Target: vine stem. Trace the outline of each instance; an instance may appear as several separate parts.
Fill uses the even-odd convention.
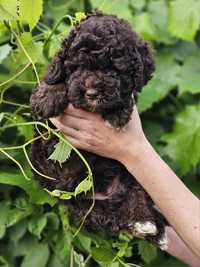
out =
[[[118,262],[125,267],[131,267],[129,266],[138,267],[142,267],[138,265],[137,264],[129,263],[124,263],[118,256],[117,258]]]
[[[48,176],[44,174],[43,174],[36,169],[32,164],[30,160],[26,151],[26,146],[27,146],[33,142],[41,138],[41,136],[38,136],[30,140],[24,144],[23,145],[15,146],[10,147],[0,148],[0,151],[3,152],[3,151],[5,152],[4,155],[6,153],[5,150],[12,150],[23,149],[24,154],[31,168],[32,169],[39,175],[47,179],[52,180],[57,180],[53,177]],[[13,157],[13,162],[14,160],[18,163],[20,162],[17,162]],[[23,170],[23,174],[25,173],[24,170]],[[20,168],[21,171],[23,168]],[[29,178],[28,180],[30,180]]]
[[[10,155],[6,152],[5,153],[4,149],[0,148],[0,152],[1,152],[5,155],[10,159],[18,166],[22,173],[25,178],[25,179],[30,180],[30,179],[26,174],[24,171],[24,170],[21,164]]]
[[[94,182],[92,172],[90,167],[87,161],[79,151],[68,141],[62,136],[52,129],[47,125],[41,122],[35,121],[34,122],[18,123],[14,124],[10,124],[2,127],[3,129],[20,126],[37,125],[39,125],[43,127],[50,133],[51,133],[60,139],[72,148],[78,155],[81,159],[85,165],[88,171],[88,176],[84,179],[90,179],[92,186],[92,203],[90,207],[84,217],[78,229],[75,233],[73,237],[74,239],[80,231],[86,220],[86,219],[91,212],[94,207],[95,203],[95,197]],[[24,148],[25,147],[34,141],[42,137],[40,136],[38,137],[36,137],[30,140],[24,144],[20,146],[11,147],[3,148],[1,148],[5,150],[12,149],[17,149],[22,148],[23,150],[26,154],[25,153],[26,158],[28,156]],[[46,178],[51,179],[55,179],[55,178],[47,176],[43,174],[42,174],[36,170],[30,161],[28,157],[27,160],[28,160],[30,165],[33,169],[35,171],[40,175]]]
[[[73,246],[72,246],[70,254],[70,267],[73,267],[74,266],[73,262],[74,264],[74,250]]]
[[[9,83],[14,80],[18,77],[30,66],[30,61],[26,66],[13,76],[9,79],[0,84],[0,88],[1,87]]]
[[[92,255],[90,253],[85,260],[83,264],[84,267],[85,267],[88,262],[92,257]]]
[[[28,81],[18,80],[14,80],[15,83],[24,84],[31,85],[35,85],[35,81]]]
[[[40,85],[40,82],[38,74],[34,63],[32,59],[26,50],[17,34],[11,29],[11,31],[16,38],[21,48],[26,56],[29,60],[34,70],[38,85]]]
[[[0,102],[0,104],[3,103],[10,105],[21,107],[25,109],[29,109],[31,107],[28,105],[22,104],[14,102],[9,101],[2,99]]]
[[[44,43],[44,48],[50,40],[52,36],[58,27],[65,18],[68,18],[69,19],[72,26],[73,26],[74,22],[73,23],[73,19],[70,15],[66,15],[62,17],[61,17],[59,21],[56,23],[48,37]]]

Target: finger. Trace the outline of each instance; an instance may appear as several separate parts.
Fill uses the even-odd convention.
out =
[[[82,109],[79,109],[75,108],[70,104],[64,111],[64,113],[72,116],[75,117],[83,119],[88,120],[92,118],[94,114],[90,112],[88,112]]]
[[[77,130],[83,130],[87,129],[89,125],[88,126],[88,121],[85,120],[81,118],[75,117],[71,115],[67,114],[66,114],[59,116],[59,121],[65,125],[71,128],[73,128]]]
[[[55,118],[51,118],[50,121],[59,129],[63,132],[65,131],[66,127],[71,128],[77,131],[78,131],[82,130],[87,129],[88,125],[87,127],[86,121],[82,120],[83,119],[73,117],[68,115],[61,115]]]
[[[50,121],[64,134],[71,136],[71,137],[79,139],[80,137],[80,131],[78,131],[78,130],[67,126],[60,122],[60,120],[56,118],[51,118]]]
[[[83,149],[84,150],[89,151],[91,150],[91,146],[89,145],[88,144],[88,143],[81,141],[68,135],[65,135],[65,138],[75,147],[79,149]]]
[[[83,149],[83,145],[79,142],[80,141],[70,136],[66,135],[65,136],[66,140],[75,147],[79,149]]]

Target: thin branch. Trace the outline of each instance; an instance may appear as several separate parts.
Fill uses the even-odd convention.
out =
[[[74,22],[72,17],[70,15],[66,15],[62,17],[61,18],[57,23],[56,23],[48,37],[44,43],[44,48],[50,40],[52,36],[56,30],[63,20],[67,18],[69,19],[72,26],[73,26]]]
[[[9,83],[14,80],[19,76],[30,66],[30,61],[26,66],[13,76],[9,79],[0,84],[0,88],[1,87]]]
[[[16,33],[11,28],[11,31],[14,35],[16,38],[21,48],[26,56],[29,60],[34,70],[36,77],[38,85],[40,85],[40,82],[38,74],[34,63],[32,59],[26,50],[20,39]]]
[[[26,180],[30,180],[30,179],[26,174],[24,171],[24,170],[21,164],[10,155],[6,152],[5,153],[4,149],[0,148],[0,152],[1,152],[5,155],[10,159],[18,166]]]

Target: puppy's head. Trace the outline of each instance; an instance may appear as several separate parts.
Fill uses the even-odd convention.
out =
[[[120,107],[123,103],[120,91],[121,89],[121,84],[120,77],[118,77],[116,72],[112,71],[107,71],[105,72],[101,70],[89,71],[91,70],[82,70],[82,69],[74,72],[69,79],[67,84],[68,90],[68,96],[69,100],[75,107],[79,108],[83,108],[89,111],[100,112],[110,108],[116,107]]]
[[[151,77],[154,70],[154,63],[151,50],[147,44],[141,40],[126,21],[111,15],[106,15],[100,12],[93,12],[72,29],[69,35],[64,41],[60,50],[55,57],[45,78],[45,83],[50,84],[65,83],[68,94],[68,99],[74,106],[88,110],[98,112],[105,110],[123,106],[123,103],[127,103],[133,93],[135,99],[138,93]]]

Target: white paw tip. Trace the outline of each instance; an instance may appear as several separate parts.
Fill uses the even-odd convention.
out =
[[[114,128],[110,123],[109,121],[105,121],[105,125],[110,128]]]
[[[145,234],[156,235],[157,233],[157,229],[156,225],[148,221],[143,223],[141,222],[137,222],[134,224],[134,228],[136,232],[140,234],[143,234],[147,235]]]
[[[164,251],[168,249],[168,245],[169,241],[166,233],[164,233],[162,237],[158,242],[158,244],[161,250],[165,250]]]

